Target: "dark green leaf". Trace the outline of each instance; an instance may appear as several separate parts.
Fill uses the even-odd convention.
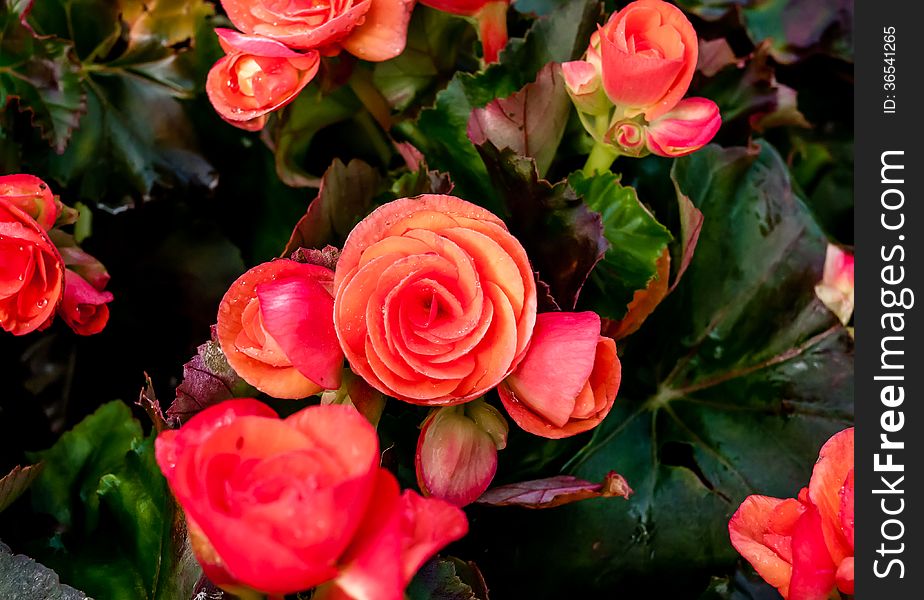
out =
[[[301,92],[295,101],[285,108],[274,136],[277,174],[285,184],[295,187],[319,187],[320,177],[307,171],[307,157],[312,140],[321,129],[352,118],[361,108],[361,104],[349,88],[345,86],[328,95],[323,95],[321,89],[315,85],[310,85]]]
[[[671,240],[671,235],[640,202],[633,187],[622,186],[619,182],[619,177],[609,172],[587,177],[578,172],[569,176],[569,183],[578,195],[582,196],[588,207],[602,215],[605,236],[610,245],[604,258],[591,273],[591,290],[583,297],[584,303],[603,317],[620,320],[626,313],[626,308],[637,290],[646,288],[657,273],[657,261]]]
[[[0,598],[14,600],[91,600],[87,595],[69,586],[61,584],[58,575],[52,570],[21,554],[13,555],[8,547],[0,541]]]
[[[432,97],[436,90],[443,87],[457,69],[463,50],[472,49],[476,40],[475,30],[464,20],[419,4],[415,9],[409,26],[406,49],[398,57],[375,65],[373,78],[376,86],[394,109],[400,111],[427,103],[424,99]]]
[[[729,543],[726,523],[743,499],[751,492],[789,498],[808,482],[819,448],[832,434],[851,425],[853,417],[853,341],[846,331],[815,298],[814,287],[822,275],[827,240],[793,189],[784,163],[770,145],[751,149],[710,147],[674,163],[676,185],[706,216],[695,256],[680,284],[645,328],[649,336],[634,337],[622,356],[625,377],[614,410],[596,430],[589,444],[571,461],[570,472],[588,480],[614,468],[626,476],[636,492],[627,503],[592,500],[516,520],[505,518],[505,538],[520,540],[515,554],[496,546],[488,549],[496,562],[528,582],[529,590],[590,595],[612,589],[638,592],[653,576],[671,572],[659,593],[682,596],[694,586],[705,585],[700,574],[732,569],[738,556]],[[546,569],[549,543],[570,560]]]
[[[54,177],[63,181],[80,180],[80,196],[94,200],[105,196],[107,191],[132,190],[143,195],[149,194],[155,186],[212,188],[217,182],[217,176],[209,163],[197,153],[192,129],[183,109],[169,88],[136,77],[97,73],[86,80],[88,92],[88,112],[66,152],[61,156],[51,157],[49,166]]]
[[[154,459],[154,437],[144,439],[140,426],[124,403],[116,401],[103,406],[67,433],[49,450],[37,453],[47,466],[31,489],[35,509],[53,515],[64,528],[63,534],[37,547],[43,561],[57,571],[64,580],[99,597],[151,600],[170,600],[188,598],[201,573],[188,545],[183,518]]]
[[[22,21],[23,15],[31,3],[23,0],[5,0],[0,6],[0,109],[6,107],[13,99],[17,99],[19,110],[31,112],[33,124],[39,128],[43,137],[59,152],[63,152],[85,109],[85,95],[79,84],[79,66],[72,58],[73,45],[65,40],[40,38]]]
[[[467,563],[455,558],[437,558],[430,559],[420,570],[407,588],[407,597],[411,600],[487,600],[487,591],[480,575],[473,563]]]
[[[201,41],[204,29],[214,38],[208,19],[214,12],[212,5],[202,0],[118,0],[114,3],[101,0],[47,0],[30,14],[30,22],[38,32],[74,42],[81,65],[74,65],[73,85],[82,98],[86,98],[86,113],[68,146],[58,145],[63,155],[49,158],[46,168],[53,178],[78,190],[79,197],[95,201],[108,195],[119,203],[149,196],[155,188],[188,187],[210,189],[216,184],[217,178],[211,165],[199,154],[193,128],[179,99],[191,97],[202,85],[208,64],[183,59],[183,53]]]
[[[140,424],[132,418],[130,409],[123,402],[112,402],[102,406],[70,431],[63,434],[57,443],[49,450],[29,454],[30,460],[45,462],[44,470],[32,486],[32,499],[34,510],[50,514],[65,527],[79,527],[78,519],[83,519],[90,530],[95,526],[98,515],[98,499],[96,491],[100,478],[116,469],[123,463],[125,455],[142,436]]]
[[[603,257],[609,248],[600,214],[591,210],[565,181],[553,185],[538,176],[534,159],[519,157],[510,149],[500,151],[488,141],[477,148],[490,172],[490,181],[503,200],[503,210],[498,213],[508,216],[508,225],[513,233],[525,247],[540,280],[548,284],[551,294],[558,306],[565,310],[572,309],[590,272]]]

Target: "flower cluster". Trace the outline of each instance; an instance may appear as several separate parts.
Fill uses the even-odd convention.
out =
[[[414,0],[330,0],[305,5],[287,0],[222,0],[222,5],[238,31],[218,28],[217,32],[226,55],[212,67],[207,80],[206,90],[211,102],[221,117],[230,123],[247,130],[259,130],[265,125],[267,115],[291,102],[317,73],[321,56],[333,56],[345,51],[363,60],[382,61],[395,57],[403,51]]]
[[[822,447],[808,487],[802,489],[797,498],[782,499],[756,495],[749,496],[742,504],[729,523],[731,543],[751,564],[766,581],[778,589],[786,600],[824,600],[836,589],[845,594],[854,594],[854,429],[850,428],[836,434]]]
[[[344,51],[359,59],[376,62],[392,59],[402,53],[405,47],[408,26],[416,0],[324,0],[306,5],[288,0],[222,0],[222,5],[238,31],[220,28],[216,32],[226,55],[214,64],[208,75],[206,89],[209,99],[220,116],[233,125],[251,131],[262,129],[271,113],[290,103],[317,74],[323,57],[333,57]],[[450,13],[472,17],[478,21],[486,62],[493,62],[507,41],[506,16],[509,0],[426,0],[422,3]]]
[[[683,156],[701,148],[715,136],[721,124],[719,109],[713,101],[703,98],[684,98],[697,65],[698,41],[695,30],[679,8],[661,0],[637,0],[616,13],[593,35],[584,60],[568,62],[562,65],[562,73],[569,93],[588,132],[612,153],[638,157],[651,153],[668,157]]]
[[[78,212],[63,205],[44,181],[30,174],[0,176],[0,328],[15,335],[21,335],[48,328],[57,313],[79,335],[90,335],[100,332],[106,325],[109,315],[107,304],[113,300],[112,294],[104,290],[110,277],[102,264],[79,248],[73,237],[59,228],[76,222]]]
[[[537,282],[525,250],[499,217],[480,207],[452,196],[428,195],[389,202],[371,213],[351,231],[334,267],[281,258],[252,268],[231,285],[218,310],[217,338],[230,366],[251,385],[272,397],[297,399],[323,392],[321,405],[278,423],[261,404],[246,400],[209,409],[179,430],[159,437],[158,460],[190,520],[196,551],[213,581],[231,589],[237,584],[273,593],[291,592],[334,579],[349,595],[352,577],[365,578],[375,556],[365,556],[364,540],[378,538],[388,507],[375,491],[374,525],[358,525],[360,540],[350,540],[369,502],[371,469],[398,495],[392,477],[371,464],[376,436],[368,421],[377,422],[385,396],[432,408],[420,432],[416,460],[417,482],[429,501],[407,492],[404,498],[423,521],[386,534],[402,548],[417,543],[410,534],[430,540],[427,555],[464,532],[464,517],[453,508],[473,502],[489,487],[497,466],[497,451],[506,446],[508,426],[503,414],[483,398],[495,388],[510,417],[526,431],[548,438],[568,437],[595,427],[612,408],[620,383],[620,364],[612,338],[601,337],[601,320],[595,313],[537,312]],[[269,533],[274,550],[260,549],[261,556],[281,556],[287,576],[266,580],[268,568],[252,573],[240,546],[252,528]],[[386,585],[400,591],[410,578],[406,570]],[[441,535],[427,529],[435,521],[428,511],[440,511]],[[391,598],[383,592],[352,594],[353,598]],[[378,548],[393,561],[402,561],[400,552]],[[362,476],[364,485],[337,483]],[[303,525],[300,510],[315,511]],[[284,510],[265,510],[267,503],[284,505]],[[295,519],[305,531],[287,529]],[[409,563],[419,567],[423,550]]]

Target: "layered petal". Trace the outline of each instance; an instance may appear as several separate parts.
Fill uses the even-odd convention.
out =
[[[109,292],[98,290],[76,272],[68,269],[65,274],[65,286],[63,298],[59,310],[60,315],[72,330],[79,335],[90,335],[98,333],[104,329],[108,321],[109,311],[107,304],[113,300],[113,294]]]
[[[47,326],[50,322],[63,296],[65,270],[63,260],[45,230],[30,216],[10,202],[0,199],[0,328],[15,335],[23,335]]]
[[[613,339],[600,336],[600,317],[592,312],[578,313],[542,313],[538,317],[529,349],[520,365],[497,389],[508,413],[520,427],[533,434],[551,438],[567,437],[593,428],[608,414],[613,405],[619,386],[621,371]]]
[[[247,130],[259,130],[264,126],[267,115],[291,102],[297,95],[316,75],[320,62],[320,56],[316,51],[310,50],[303,54],[291,50],[283,44],[272,39],[253,35],[245,35],[228,29],[217,29],[220,40],[228,55],[217,61],[209,72],[206,83],[206,91],[212,104],[221,117],[230,123]]]
[[[687,91],[696,67],[698,52],[698,41],[694,29],[681,10],[672,4],[658,0],[637,0],[614,14],[600,30],[600,51],[604,89],[611,101],[625,110],[628,117],[643,113],[648,121],[653,121],[673,108]]]
[[[232,368],[252,386],[277,398],[301,398],[315,394],[324,389],[339,388],[343,354],[333,334],[333,303],[329,290],[333,273],[323,267],[282,259],[259,265],[241,276],[226,293],[219,307],[217,330],[218,341]]]
[[[654,120],[647,127],[647,146],[651,152],[660,156],[671,157],[683,156],[698,150],[711,141],[721,126],[721,118],[718,107],[713,101],[703,98],[687,98],[680,101],[673,109]]]
[[[836,574],[836,565],[829,554],[822,531],[822,518],[814,505],[808,504],[793,529],[792,538],[793,570],[790,582],[788,600],[827,600],[835,586]]]
[[[233,400],[205,409],[179,430],[163,432],[155,441],[156,459],[187,516],[194,550],[212,580],[228,590],[248,588],[271,594],[286,594],[310,588],[335,578],[351,559],[351,551],[364,537],[368,522],[376,522],[380,505],[387,505],[388,495],[379,498],[381,476],[391,478],[393,500],[399,493],[392,477],[378,468],[378,443],[374,429],[358,412],[347,406],[311,406],[281,421],[268,407],[254,400]],[[395,567],[397,586],[390,584],[400,598],[401,565]]]
[[[451,196],[427,195],[414,199],[397,200],[377,209],[354,228],[345,244],[335,272],[334,326],[352,370],[385,394],[416,404],[443,405],[458,404],[482,395],[510,373],[525,353],[535,321],[537,289],[525,251],[497,217],[481,208]]]
[[[414,5],[416,0],[373,0],[365,18],[341,43],[344,49],[360,59],[371,61],[384,61],[395,57],[402,53],[406,45],[407,31]]]
[[[49,186],[39,178],[28,174],[15,174],[11,175],[0,176],[0,202],[5,202],[16,207],[34,219],[38,225],[47,231],[54,227],[59,213],[58,204]]]
[[[837,564],[854,554],[853,539],[853,479],[854,457],[854,429],[850,428],[836,434],[825,443],[821,450],[809,484],[809,496],[818,511],[825,542],[833,560]]]
[[[779,590],[784,598],[789,598],[789,587],[792,574],[792,538],[797,522],[805,511],[805,506],[796,499],[781,499],[764,496],[752,495],[745,499],[729,522],[729,534],[732,545],[754,568],[765,581]]]

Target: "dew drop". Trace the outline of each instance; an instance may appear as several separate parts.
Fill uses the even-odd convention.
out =
[[[39,300],[38,300],[36,304],[39,309],[43,309],[48,303],[48,299],[47,298],[43,298]],[[79,309],[79,305],[78,307],[78,311]]]

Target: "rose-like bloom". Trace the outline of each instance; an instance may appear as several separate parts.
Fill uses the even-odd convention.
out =
[[[747,498],[729,522],[729,533],[732,544],[766,581],[778,589],[786,600],[826,600],[835,588],[846,594],[854,593],[854,429],[850,428],[834,435],[822,448],[808,487],[800,492],[798,499],[782,499],[754,495]]]
[[[822,281],[815,288],[816,295],[845,325],[849,322],[854,310],[854,257],[834,244],[828,244]]]
[[[313,395],[324,389],[340,388],[343,357],[332,324],[333,302],[331,291],[333,272],[326,268],[285,259],[280,259],[259,265],[242,275],[227,291],[220,304],[217,321],[218,341],[230,365],[243,379],[256,388],[274,397],[295,399]]]
[[[18,335],[24,335],[50,324],[62,296],[64,285],[64,263],[59,253],[44,230],[35,220],[14,204],[0,197],[0,326],[5,331]]]
[[[13,175],[0,176],[0,201],[16,207],[20,210],[34,219],[39,226],[46,230],[50,229],[54,226],[59,214],[59,207],[49,186],[42,180],[34,176],[26,174],[17,174]]]
[[[422,425],[416,452],[415,463],[418,484],[425,495],[440,498],[458,506],[464,506],[473,502],[485,492],[493,479],[498,464],[497,452],[507,446],[508,424],[499,411],[482,400],[476,400],[465,404],[441,408],[433,411]]]
[[[503,405],[513,420],[523,429],[538,436],[555,439],[576,435],[596,427],[611,410],[620,385],[621,367],[614,340],[600,335],[601,318],[594,312],[572,313],[557,312],[539,314],[530,347],[519,367],[497,388]]]
[[[379,446],[374,428],[355,409],[345,406],[311,406],[282,420],[267,406],[253,399],[230,400],[201,411],[180,429],[162,432],[155,441],[156,459],[185,515],[193,549],[210,581],[234,593],[248,588],[265,594],[284,595],[323,584],[336,597],[357,600],[401,600],[404,588],[417,570],[435,551],[466,534],[467,522],[462,511],[437,499],[424,499],[409,490],[402,495],[394,477],[379,465]]]
[[[348,237],[336,269],[334,319],[337,334],[352,370],[385,394],[416,404],[439,405],[457,404],[477,397],[494,387],[518,365],[529,343],[536,317],[536,285],[526,252],[500,219],[485,209],[451,196],[427,195],[397,200],[384,205],[360,222]]]
[[[372,61],[383,61],[398,56],[405,48],[407,31],[415,0],[324,0],[309,2],[299,2],[291,0],[222,0],[222,4],[233,24],[244,33],[268,37],[295,49],[316,49],[327,55],[333,55],[344,49],[360,59]]]
[[[686,155],[700,149],[714,137],[722,124],[718,106],[711,100],[696,97],[683,99],[673,109],[654,120],[647,127],[647,147],[654,154],[666,157],[677,157]]]
[[[80,335],[90,335],[98,333],[104,329],[109,319],[109,309],[107,304],[113,300],[112,293],[98,289],[74,271],[67,269],[65,275],[65,286],[63,298],[59,309],[59,313],[66,323],[76,333]]]
[[[297,95],[316,75],[320,62],[319,54],[312,50],[302,54],[289,49],[283,44],[268,38],[251,35],[243,35],[230,29],[216,29],[220,42],[227,54],[213,65],[207,77],[206,90],[211,103],[221,117],[230,123],[245,130],[256,131],[265,125],[268,113],[278,110],[295,99]]]
[[[671,110],[686,93],[695,70],[698,56],[698,42],[696,32],[682,11],[672,4],[659,0],[637,0],[614,14],[600,30],[600,56],[604,89],[612,102],[625,110],[628,117],[643,113],[649,122]]]

